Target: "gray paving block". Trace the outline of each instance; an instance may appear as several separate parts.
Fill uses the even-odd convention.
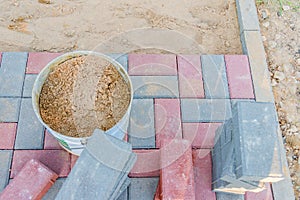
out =
[[[45,200],[55,200],[55,198],[60,189],[65,181],[66,178],[58,178],[55,182],[54,184],[48,191],[42,199]]]
[[[216,199],[219,200],[244,200],[244,195],[235,194],[225,193],[220,192],[216,192]]]
[[[128,55],[126,54],[119,54],[116,53],[112,54],[107,54],[108,56],[114,59],[122,65],[127,72],[128,70]]]
[[[44,132],[44,128],[37,118],[33,110],[31,99],[25,99],[23,98],[21,102],[20,115],[18,124],[17,129],[17,134],[15,144],[15,149],[43,149]]]
[[[248,55],[251,72],[253,82],[255,97],[256,101],[261,102],[274,102],[274,99],[271,86],[270,85],[270,75],[268,69],[268,65],[267,65],[265,53],[261,37],[260,32],[256,31],[245,31],[241,34],[241,38],[243,50],[244,54]]]
[[[2,60],[0,70],[0,97],[21,97],[26,67],[27,61],[27,53],[15,52],[13,53],[9,52],[2,54]]]
[[[19,114],[20,106],[21,99],[19,98],[0,98],[0,122],[18,122],[18,118]]]
[[[283,165],[284,180],[278,182],[272,183],[272,185],[273,199],[276,200],[286,199],[287,200],[294,200],[295,198],[293,187],[290,175],[289,169],[286,158],[286,151],[284,147],[282,139],[282,135],[280,131],[277,132],[277,133],[279,141],[279,149],[281,157],[282,167]]]
[[[231,107],[233,107],[237,102],[244,101],[242,102],[246,101],[255,102],[255,100],[253,99],[232,99],[230,100],[231,102]]]
[[[236,6],[237,8],[238,20],[241,34],[244,31],[259,31],[260,29],[259,22],[257,14],[257,10],[255,5],[255,1],[253,0],[236,0]]]
[[[117,170],[124,170],[124,167],[132,155],[133,155],[131,150],[132,146],[128,143],[106,134],[103,134],[103,131],[96,129],[93,134],[93,136],[89,140],[86,148],[88,152],[92,154],[99,162],[104,163],[107,167],[112,167]],[[104,150],[110,153],[103,154],[103,152],[99,150],[99,145]]]
[[[243,194],[248,191],[253,192],[259,192],[264,190],[264,184],[260,182],[250,182],[252,181],[246,182],[237,179],[236,178],[235,174],[233,173],[234,169],[234,164],[230,165],[230,167],[231,171],[227,169],[227,172],[221,171],[225,169],[223,169],[222,162],[220,158],[221,156],[222,158],[222,154],[218,155],[216,153],[213,157],[213,168],[213,180],[214,180],[212,184],[213,191],[218,192],[228,192],[236,194]],[[225,175],[224,177],[224,173],[228,173]]]
[[[225,98],[229,98],[228,82],[227,79],[225,63],[223,55],[203,55],[201,56],[201,60],[203,75],[203,80],[204,84],[205,96],[207,98],[214,98],[218,99]]]
[[[177,76],[131,76],[131,80],[133,85],[134,97],[135,98],[174,98],[179,97],[178,82]]]
[[[122,192],[122,194],[116,199],[119,200],[128,200],[128,192],[129,188],[130,187],[126,188],[126,190]]]
[[[10,169],[11,164],[12,160],[12,155],[13,151],[11,150],[0,150],[0,194],[4,188],[5,188],[9,181]]]
[[[234,129],[234,141],[236,156],[236,162],[237,166],[236,171],[237,178],[244,181],[254,181],[273,182],[281,180],[283,175],[281,160],[278,143],[277,132],[278,123],[276,120],[276,113],[274,103],[242,102],[238,102],[233,109],[233,116],[232,120]]]
[[[129,188],[129,199],[132,200],[153,200],[155,194],[159,179],[158,177],[156,178],[157,177],[153,178],[131,178],[131,184]]]
[[[229,119],[225,124],[218,128],[217,133],[219,135],[217,139],[216,144],[214,148],[213,159],[213,185],[214,191],[231,191],[235,193],[243,193],[246,191],[259,191],[263,190],[263,185],[259,182],[245,182],[237,179],[236,177],[235,170],[236,166],[234,145],[232,140],[226,141],[225,135],[228,130],[228,123],[230,126],[231,122]],[[232,138],[232,136],[229,137]]]
[[[132,103],[128,133],[129,138],[129,142],[132,144],[133,148],[155,148],[155,139],[154,118],[154,104],[153,99],[134,99]]]
[[[223,122],[228,119],[231,118],[231,109],[230,100],[224,99],[181,99],[182,121],[183,122]]]
[[[23,89],[23,97],[31,97],[32,93],[32,89],[34,84],[34,82],[37,76],[36,74],[26,74],[25,77]]]
[[[230,142],[232,142],[233,138],[233,131],[232,133],[233,129],[232,120],[230,119],[231,120],[227,120],[225,123],[225,128],[224,133],[225,131],[225,137],[224,144],[226,144]]]
[[[104,134],[102,130],[96,129],[89,140],[86,147],[81,154],[66,181],[63,185],[56,198],[57,199],[114,199],[117,191],[122,191],[122,186],[127,187],[127,176],[133,165],[136,159],[136,155],[131,152],[131,145],[110,135]],[[89,173],[85,172],[89,171]]]
[[[128,192],[127,190],[131,182],[130,177],[129,179],[127,175],[126,174],[126,178],[125,183],[124,181],[122,185],[121,183],[121,187],[119,187],[116,189],[111,197],[111,199],[125,199],[127,200]]]
[[[292,182],[290,178],[288,177],[287,177],[283,180],[272,184],[273,199],[276,200],[295,200],[295,197]]]

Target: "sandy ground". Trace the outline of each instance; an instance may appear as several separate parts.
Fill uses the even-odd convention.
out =
[[[83,50],[92,50],[102,45],[99,51],[116,52],[130,52],[144,47],[165,50],[176,53],[199,53],[232,54],[241,53],[241,46],[238,32],[238,25],[234,0],[215,0],[207,1],[185,0],[178,1],[168,0],[163,1],[155,0],[142,0],[138,1],[130,0],[123,1],[65,0],[13,0],[0,2],[0,41],[1,51],[49,51],[54,52],[78,49]],[[140,30],[149,28],[162,28],[170,32],[166,34]],[[146,45],[154,41],[159,45],[151,47]],[[113,44],[105,45],[111,40]],[[49,4],[39,2],[51,2]]]
[[[258,10],[260,15],[261,29],[268,60],[275,100],[281,129],[287,152],[287,156],[294,188],[296,199],[300,199],[300,11],[298,6],[298,11],[293,10],[294,6],[284,5],[282,14],[280,14],[278,5],[270,2],[266,4],[258,5]],[[299,0],[290,0],[291,4],[300,6]]]

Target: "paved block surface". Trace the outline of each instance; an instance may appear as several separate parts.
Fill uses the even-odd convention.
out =
[[[29,199],[41,199],[44,195],[54,183],[58,176],[52,170],[48,168],[37,160],[29,160],[13,180],[9,184],[0,195],[0,199],[14,199],[18,200]]]
[[[242,46],[243,48],[243,52],[248,55],[251,70],[256,102],[257,101],[260,102],[274,102],[274,99],[270,84],[270,77],[264,49],[260,33],[256,31],[244,31],[241,35]]]
[[[13,151],[11,150],[0,150],[0,194],[2,191],[8,183],[9,179],[10,169],[12,159],[12,155]]]
[[[195,181],[195,191],[196,199],[199,200],[205,200],[209,199],[212,200],[216,199],[216,196],[214,192],[212,192],[211,184],[212,182],[212,166],[210,150],[193,150],[194,173]]]
[[[126,71],[128,71],[128,55],[126,54],[119,54],[115,53],[117,54],[106,54],[121,64]]]
[[[131,79],[133,87],[134,94],[134,98],[175,98],[179,96],[178,83],[177,76],[131,76]]]
[[[245,196],[245,200],[273,200],[272,192],[270,184],[266,184],[266,189],[264,191],[257,193],[250,192],[246,192]]]
[[[221,195],[211,192],[211,156],[207,157],[209,150],[213,145],[213,139],[214,131],[219,125],[232,116],[231,111],[233,105],[241,100],[254,101],[273,101],[272,93],[268,94],[269,88],[267,66],[265,60],[256,60],[265,57],[259,35],[256,31],[243,31],[242,36],[244,53],[249,53],[249,64],[245,55],[205,55],[203,60],[200,55],[141,55],[131,54],[133,60],[128,62],[128,56],[120,54],[106,54],[118,61],[124,68],[129,70],[135,91],[134,102],[139,102],[137,107],[133,106],[132,113],[134,123],[130,123],[129,134],[134,132],[138,137],[128,137],[134,148],[139,148],[133,151],[137,154],[137,161],[130,173],[129,176],[137,180],[134,187],[137,188],[134,193],[129,189],[122,194],[120,199],[153,199],[159,176],[160,164],[160,150],[165,148],[155,149],[160,147],[160,143],[168,138],[172,141],[176,134],[180,138],[187,139],[198,152],[196,158],[194,153],[194,167],[196,199],[242,199],[243,196]],[[17,150],[0,150],[0,189],[6,185],[10,176],[14,177],[27,161],[34,157],[58,173],[62,177],[66,177],[77,161],[78,156],[73,156],[62,150],[57,141],[48,132],[44,133],[44,128],[38,130],[29,108],[24,110],[24,104],[31,106],[30,98],[33,82],[40,70],[49,62],[61,54],[45,53],[29,53],[26,68],[26,75],[23,67],[23,77],[21,86],[17,90],[20,96],[0,97],[0,113],[0,149],[13,149],[14,144]],[[294,199],[282,191],[286,191],[288,187],[292,191],[291,182],[282,181],[273,185],[274,199],[280,199],[283,195],[287,199]],[[19,135],[1,133],[1,124],[15,124]],[[45,198],[53,199],[64,180],[59,179]],[[14,55],[27,55],[26,53],[16,54],[7,53],[6,61]],[[223,139],[227,143],[230,138],[225,135]],[[121,177],[122,181],[127,180],[123,173]],[[288,170],[284,167],[285,174],[289,175]],[[279,160],[287,160],[282,155]],[[154,185],[148,180],[156,180]],[[8,128],[9,132],[13,133],[13,129]],[[244,0],[236,3],[247,3]],[[253,78],[253,85],[251,89],[252,74]],[[37,138],[35,132],[40,132]],[[22,99],[22,108],[20,113],[21,101]],[[121,184],[115,187],[123,187]],[[0,72],[3,65],[1,62]]]
[[[195,199],[195,193],[194,176],[193,167],[192,150],[189,141],[180,139],[175,139],[167,146],[163,149],[161,149],[161,166],[160,177],[161,195],[162,199]]]
[[[59,144],[57,140],[58,139],[54,139],[56,138],[47,131],[49,130],[45,130],[44,141],[44,149],[54,149],[61,150],[62,148]]]
[[[0,136],[1,140],[0,141],[0,149],[13,149],[14,145],[15,137],[16,133],[16,129],[17,123],[0,123]]]
[[[181,116],[180,106],[180,102],[179,99],[155,99],[155,119],[156,141],[156,147],[158,148],[162,147],[161,141],[162,139],[171,141],[174,138],[182,138]]]
[[[129,54],[128,58],[129,68],[129,75],[143,75],[147,76],[152,75],[158,76],[165,75],[177,75],[176,55],[158,54]]]
[[[3,97],[21,97],[25,73],[25,71],[27,60],[27,53],[3,53],[2,58],[2,60],[0,70],[0,96]]]
[[[44,128],[43,126],[38,120],[33,110],[31,99],[22,99],[20,113],[15,144],[15,149],[43,149],[44,132]]]
[[[63,150],[15,150],[14,152],[10,178],[14,178],[15,177],[25,164],[28,160],[34,159],[38,160],[45,165],[50,168],[61,177],[66,177],[68,174],[70,170],[70,158],[69,153]]]
[[[132,144],[133,148],[155,148],[155,139],[154,118],[154,103],[153,99],[134,99],[132,103],[128,133],[129,137],[129,142]]]
[[[137,160],[134,166],[129,174],[129,177],[139,178],[140,177],[152,177],[159,176],[160,164],[160,151],[156,149],[154,150],[134,150],[134,152],[137,156]]]
[[[184,123],[182,124],[183,128],[183,139],[186,139],[192,142],[192,147],[195,148],[213,148],[214,144],[215,132],[217,128],[222,124],[218,123]]]
[[[154,195],[158,184],[159,178],[131,178],[131,183],[129,189],[129,199],[135,200],[133,199],[140,200],[153,200]]]
[[[195,98],[204,98],[204,90],[203,86],[202,73],[200,59],[200,55],[179,55],[178,57],[177,55],[178,69],[179,82],[180,96],[182,98],[188,97]]]
[[[63,54],[61,53],[57,53],[39,52],[32,52],[28,54],[28,61],[26,71],[26,73],[33,74],[37,74],[51,61],[57,57]]]
[[[231,109],[230,100],[222,99],[181,99],[182,121],[185,122],[222,122],[230,118],[231,118]]]
[[[220,55],[202,55],[201,58],[204,85],[205,93],[205,97],[208,98],[229,98],[228,86],[226,72],[224,58],[224,56]]]
[[[33,74],[26,74],[25,77],[23,89],[23,95],[21,96],[26,97],[31,97],[32,93],[32,89],[34,84],[35,78],[36,80],[37,75]]]
[[[242,56],[234,55],[225,55],[225,60],[227,72],[228,81],[230,97],[236,99],[246,98],[250,99],[254,99],[253,85],[251,77],[250,66],[249,68],[248,58],[246,55]]]
[[[53,185],[43,197],[42,199],[45,200],[55,200],[55,198],[60,189],[65,181],[65,178],[58,178]]]
[[[19,111],[20,107],[20,99],[18,98],[0,98],[0,122],[18,122]]]
[[[238,18],[240,28],[240,32],[247,31],[259,31],[260,29],[259,24],[256,7],[255,5],[255,1],[251,0],[237,0],[236,2]]]

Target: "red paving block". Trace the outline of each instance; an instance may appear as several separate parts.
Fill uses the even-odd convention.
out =
[[[79,157],[79,156],[72,154],[71,155],[71,170],[73,168],[76,162]]]
[[[156,147],[159,148],[161,147],[161,141],[162,139],[167,140],[171,140],[175,138],[182,138],[181,116],[180,111],[180,100],[178,99],[155,99],[155,120],[156,142]]]
[[[182,124],[183,128],[183,139],[186,139],[192,142],[192,147],[195,148],[213,148],[214,144],[214,138],[216,129],[222,124],[220,123],[184,123]]]
[[[155,194],[154,199],[155,200],[161,200],[161,188],[160,183],[158,183]]]
[[[128,133],[125,133],[125,135],[123,139],[124,141],[128,142]]]
[[[7,199],[21,200],[30,199],[37,200],[42,198],[50,188],[58,177],[58,175],[44,165],[38,161],[33,159],[28,161],[25,165],[13,180],[9,184],[0,195],[0,200],[9,200]]]
[[[0,149],[12,149],[14,148],[14,144],[16,133],[17,123],[0,123]]]
[[[56,53],[38,52],[31,52],[30,54],[29,52],[27,64],[26,73],[35,74],[39,73],[46,65],[48,63],[55,58],[63,54],[61,53]]]
[[[129,75],[142,75],[140,76],[147,75],[175,75],[176,77],[177,73],[176,57],[175,55],[167,54],[129,54],[128,56],[128,60],[129,70],[128,68]]]
[[[57,140],[56,140],[54,136],[51,135],[48,131],[49,130],[45,130],[44,145],[44,149],[54,149],[61,150],[63,149],[59,144]]]
[[[161,149],[161,166],[162,168],[160,174],[161,198],[162,200],[177,199],[187,199],[191,200],[195,199],[194,175],[193,168],[192,150],[189,141],[181,139],[175,139],[168,145]]]
[[[226,65],[228,82],[229,88],[230,97],[233,98],[254,98],[254,96],[252,80],[250,69],[248,61],[248,57],[245,55],[225,55],[225,61]]]
[[[152,177],[159,176],[160,164],[160,151],[156,149],[152,149],[154,150],[133,150],[134,154],[135,152],[137,156],[137,161],[136,161],[134,166],[129,174],[129,177],[139,178],[146,177]]]
[[[251,192],[246,192],[245,195],[245,200],[273,200],[273,196],[271,187],[269,183],[266,183],[265,185],[266,189],[261,192],[257,193]]]
[[[201,149],[197,150],[193,150],[193,158],[194,168],[195,186],[196,196],[196,200],[215,200],[216,198],[215,194],[212,190],[211,183],[212,185],[212,163],[210,150],[204,149]]]
[[[202,75],[201,68],[200,55],[179,55],[178,57],[177,55],[178,69],[179,81],[180,97],[187,97],[204,98],[204,92]]]
[[[38,160],[50,168],[61,177],[65,177],[69,174],[70,170],[70,157],[69,153],[63,150],[15,150],[14,152],[12,165],[11,172],[11,178],[14,178],[16,175],[21,169],[25,164],[25,163],[31,159],[34,159]]]

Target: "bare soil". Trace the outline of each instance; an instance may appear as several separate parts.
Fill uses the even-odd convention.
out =
[[[96,127],[104,130],[108,130],[120,120],[126,112],[130,101],[130,89],[128,85],[113,65],[106,60],[102,58],[94,56],[82,56],[80,57],[72,58],[62,63],[58,64],[48,76],[42,88],[40,99],[40,110],[41,116],[45,123],[49,125],[54,130],[67,136],[76,137],[87,137],[91,135]]]
[[[284,3],[282,13],[280,10],[279,1],[264,1],[267,3],[258,4],[258,10],[261,27],[261,31],[267,56],[275,100],[282,134],[285,144],[288,162],[295,193],[296,199],[300,199],[300,45],[300,2],[297,0],[290,0],[289,2],[291,5]]]
[[[98,46],[111,40],[114,41],[114,45],[109,45],[104,49],[99,49],[102,52],[106,51],[110,53],[128,53],[129,51],[140,47],[145,39],[151,39],[152,43],[162,44],[165,43],[176,53],[236,54],[241,54],[241,48],[235,4],[235,0],[219,0],[201,1],[195,0],[185,1],[164,0],[166,1],[152,0],[142,0],[138,1],[132,0],[119,1],[69,0],[11,0],[11,1],[0,1],[0,42],[1,50],[10,51],[39,51],[62,52],[79,49],[82,50],[93,50]],[[146,28],[159,28],[176,32],[183,36],[179,39],[168,36],[165,37],[160,34],[154,35],[147,31],[143,34],[134,34],[132,38],[128,38],[124,39],[122,35],[128,32],[136,31]],[[192,48],[189,41],[194,41],[198,48]],[[112,38],[122,37],[119,41]]]

